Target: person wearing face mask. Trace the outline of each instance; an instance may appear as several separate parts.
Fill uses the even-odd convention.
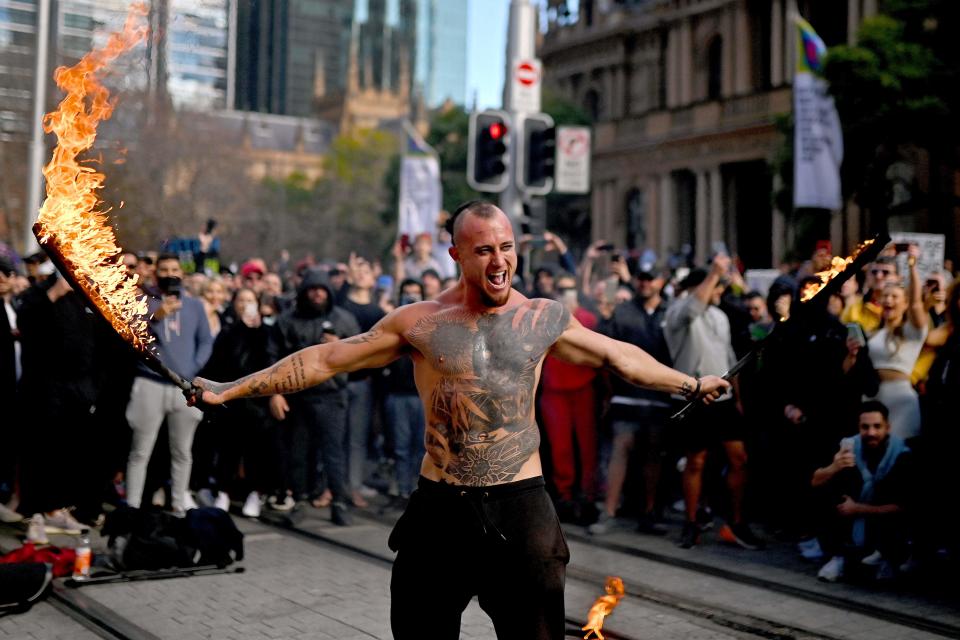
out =
[[[279,423],[284,435],[285,468],[288,474],[286,482],[293,495],[283,496],[281,504],[286,505],[288,496],[300,508],[312,498],[315,507],[331,506],[331,520],[338,525],[350,524],[343,443],[347,426],[347,374],[340,374],[313,388],[286,396],[276,392],[269,400],[271,414]],[[315,345],[332,343],[359,333],[359,326],[353,314],[336,305],[335,294],[324,271],[310,269],[305,272],[299,287],[295,306],[279,316],[268,341],[267,354],[272,364],[301,349]],[[316,469],[322,459],[329,496],[320,491],[321,483]]]
[[[259,517],[262,495],[279,483],[274,481],[275,456],[271,455],[273,450],[272,429],[268,418],[269,408],[265,398],[242,400],[232,404],[229,412],[207,412],[199,433],[206,433],[205,440],[209,443],[203,460],[197,460],[197,475],[216,498],[215,505],[229,511],[230,496],[247,496],[241,512],[247,517]],[[267,343],[269,329],[262,322],[259,303],[255,291],[249,288],[241,288],[235,295],[231,306],[233,322],[226,324],[216,339],[210,359],[202,370],[201,375],[241,377],[268,366]],[[244,478],[237,477],[241,460],[243,461]]]
[[[134,434],[127,463],[127,502],[134,508],[140,507],[146,481],[147,467],[157,436],[164,421],[168,424],[171,465],[171,502],[174,513],[182,513],[194,505],[187,492],[192,465],[192,446],[196,429],[202,417],[201,411],[188,405],[177,387],[168,380],[157,375],[142,364],[138,365],[125,416]],[[188,380],[197,374],[207,361],[212,351],[213,340],[203,303],[182,291],[182,270],[177,255],[163,253],[156,260],[156,282],[161,297],[148,300],[150,327],[161,362]]]

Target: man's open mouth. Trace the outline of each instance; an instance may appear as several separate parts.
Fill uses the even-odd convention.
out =
[[[493,288],[498,289],[504,289],[508,284],[507,271],[504,271],[488,274],[487,279]]]

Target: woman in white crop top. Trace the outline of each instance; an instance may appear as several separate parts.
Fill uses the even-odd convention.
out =
[[[919,248],[911,244],[908,251],[909,277],[909,286],[905,289],[902,281],[895,280],[885,283],[882,298],[882,316],[881,327],[868,341],[871,359],[880,376],[881,381],[876,398],[888,406],[891,433],[905,439],[919,435],[921,426],[919,398],[910,381],[911,374],[927,335],[929,318],[922,304],[920,279],[916,264]]]

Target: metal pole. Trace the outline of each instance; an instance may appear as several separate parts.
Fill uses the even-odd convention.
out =
[[[46,105],[50,28],[50,14],[51,0],[39,0],[38,4],[36,33],[37,41],[37,52],[34,81],[32,125],[28,173],[28,194],[24,218],[23,241],[23,255],[33,254],[39,247],[32,231],[32,226],[37,217],[41,203],[41,192],[43,184],[42,168],[45,154],[44,133],[42,123]]]
[[[537,20],[536,8],[527,0],[511,0],[505,65],[506,69],[503,94],[503,110],[510,114],[513,125],[511,135],[509,177],[508,187],[500,195],[500,208],[509,216],[513,223],[515,234],[519,236],[519,227],[524,215],[523,207],[525,195],[519,190],[516,180],[517,147],[520,139],[518,127],[522,120],[524,113],[516,110],[512,88],[513,84],[512,79],[514,62],[518,59],[531,59],[535,57],[535,39]]]

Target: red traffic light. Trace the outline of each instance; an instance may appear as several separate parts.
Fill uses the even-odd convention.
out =
[[[502,123],[496,122],[491,124],[488,128],[488,134],[492,140],[498,140],[505,136],[507,131],[506,126]]]

